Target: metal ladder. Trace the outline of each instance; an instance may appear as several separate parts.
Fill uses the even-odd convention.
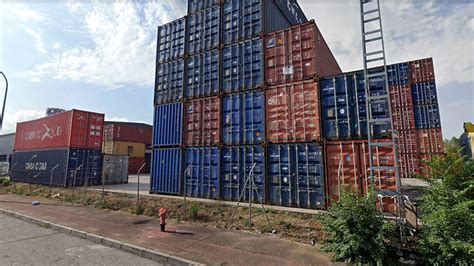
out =
[[[396,197],[398,205],[397,212],[398,220],[400,224],[400,228],[402,243],[404,242],[404,210],[403,197],[401,193],[401,183],[397,156],[396,133],[393,129],[392,113],[390,99],[385,50],[382,27],[382,23],[379,0],[360,0],[361,27],[365,84],[367,123],[368,144],[369,156],[369,173],[371,189],[377,193],[377,197]],[[383,189],[375,190],[374,171],[393,172],[396,179],[396,191]],[[374,150],[378,151],[381,146],[386,147],[393,147],[394,166],[382,166],[374,164]],[[378,125],[382,125],[389,126],[389,133],[391,136],[391,142],[378,142],[373,140],[373,128]],[[373,116],[373,107],[378,104],[386,104],[388,111],[387,117],[377,118]],[[377,82],[370,82],[378,79],[383,79],[384,84],[383,89],[380,94],[374,94],[373,91],[376,87]],[[380,87],[376,89],[380,90]]]

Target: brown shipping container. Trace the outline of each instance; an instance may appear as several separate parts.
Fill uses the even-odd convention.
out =
[[[416,130],[402,130],[398,132],[397,146],[398,144],[398,149],[401,153],[405,153],[418,154],[419,152],[419,148],[417,132]]]
[[[313,20],[310,22],[301,24],[282,30],[270,33],[265,36],[265,76],[267,85],[274,85],[305,80],[306,79],[315,79],[319,76],[325,76],[343,73],[316,25]]]
[[[419,162],[418,160],[419,154],[409,153],[398,153],[399,157],[400,175],[402,178],[406,178],[413,177],[414,174],[419,173]]]
[[[444,153],[444,146],[443,141],[442,132],[441,128],[434,128],[430,129],[417,129],[417,136],[419,148],[419,153],[430,154],[440,154]]]
[[[266,124],[267,140],[272,143],[320,141],[321,137],[319,102],[318,86],[316,81],[304,81],[270,87],[266,92]]]
[[[203,98],[189,101],[185,103],[185,124],[184,141],[186,146],[211,146],[219,144],[220,136],[220,110],[221,106],[219,97],[211,97],[209,98]]]
[[[433,81],[435,80],[435,76],[434,71],[433,62],[432,58],[425,58],[427,59],[422,59],[409,62],[409,75],[410,83],[417,83],[429,81]]]
[[[340,192],[343,187],[362,193],[366,193],[370,188],[369,171],[369,157],[368,142],[365,140],[349,140],[347,141],[329,141],[325,143],[326,159],[326,177],[327,191],[330,201],[339,199]],[[375,185],[376,189],[383,189],[392,191],[396,191],[396,178],[394,172],[386,170],[382,171],[374,170]],[[394,166],[394,162],[393,149],[387,145],[382,147],[373,147],[374,151],[374,162],[376,166]],[[383,199],[384,211],[392,212],[396,211],[395,200],[387,197]],[[379,141],[390,141],[388,140],[376,140]]]
[[[142,143],[135,142],[113,141],[104,141],[103,146],[103,153],[113,155],[126,155],[134,157],[145,157],[146,144]]]
[[[72,110],[56,114],[46,117],[17,124],[14,147],[14,151],[70,147],[68,148],[93,148],[100,149],[102,146],[102,141],[104,122],[104,114],[90,112],[78,110]]]
[[[141,166],[145,163],[147,163],[147,160],[143,157],[129,157],[129,165],[128,170],[129,174],[137,174]],[[149,165],[145,165],[140,173],[149,173]]]
[[[389,90],[392,110],[392,117],[394,125],[394,129],[399,131],[402,130],[415,130],[415,123],[413,101],[410,85],[398,85],[396,86],[391,86]]]
[[[152,138],[152,127],[153,126],[141,123],[117,122],[113,122],[107,121],[105,123],[104,136],[104,140],[109,141],[121,141],[138,142],[147,144],[151,144]]]

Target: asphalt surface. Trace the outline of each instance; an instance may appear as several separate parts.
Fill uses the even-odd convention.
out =
[[[154,262],[131,254],[126,252],[91,242],[87,240],[67,235],[0,214],[0,265],[158,265]]]

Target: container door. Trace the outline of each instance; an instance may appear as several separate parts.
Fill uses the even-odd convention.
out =
[[[312,82],[302,82],[293,84],[290,89],[292,114],[293,127],[293,134],[292,139],[295,141],[313,141],[320,140],[321,136],[320,126],[319,101],[317,86],[316,82],[310,81]]]
[[[253,178],[252,192],[246,191],[245,196],[245,200],[248,201],[250,193],[254,194],[252,195],[253,202],[257,203],[266,201],[265,192],[265,154],[263,146],[244,146],[244,167],[243,171],[244,175],[243,180],[247,180],[249,178]],[[250,186],[250,180],[248,184]]]
[[[282,206],[292,206],[293,202],[293,191],[294,181],[291,169],[293,162],[291,156],[290,144],[274,144],[269,146],[268,155],[268,160],[269,168],[268,172],[269,192],[269,203]]]
[[[157,149],[153,151],[153,156],[151,173],[150,190],[153,193],[168,194],[181,195],[181,164],[182,156],[180,148],[173,148],[171,149]]]
[[[243,180],[243,163],[243,148],[235,146],[224,146],[222,149],[222,174],[223,178],[222,183],[222,191],[221,196],[226,200],[234,201],[238,201],[244,185]]]
[[[230,94],[232,95],[227,95],[222,98],[223,102],[223,113],[222,134],[223,142],[228,145],[233,144],[239,144],[242,139],[243,129],[241,128],[242,116],[241,104],[242,104],[242,94]]]
[[[293,127],[290,114],[291,110],[290,103],[291,99],[287,90],[287,88],[284,84],[283,86],[279,86],[273,87],[266,91],[266,99],[267,103],[266,108],[266,125],[267,137],[268,141],[274,143],[283,142],[287,142],[291,140],[292,130]]]
[[[219,180],[220,158],[219,148],[213,147],[211,148],[187,148],[185,151],[185,166],[184,179],[186,183],[184,184],[185,189],[184,193],[189,196],[193,197],[214,199],[218,199],[220,191]]]
[[[314,144],[295,144],[295,151],[296,154],[295,159],[296,187],[297,190],[295,194],[297,206],[303,208],[316,208],[321,209],[325,207],[325,197],[324,174],[324,167],[322,150],[321,146]]]
[[[86,147],[91,148],[101,148],[103,135],[104,123],[104,115],[100,114],[89,113],[89,129],[87,143]]]
[[[89,124],[90,114],[86,112],[83,112],[74,110],[72,113],[72,117],[71,140],[71,147],[78,148],[83,148],[87,147],[87,140],[89,136]]]
[[[211,51],[191,56],[187,61],[187,74],[186,97],[189,98],[193,98],[204,97],[218,94],[219,90],[219,81],[220,77],[219,72],[220,67],[219,50],[216,49]]]
[[[243,144],[255,144],[262,143],[265,139],[265,118],[264,97],[264,93],[260,91],[254,91],[250,92],[246,92],[244,95],[244,105],[243,109],[245,110],[244,116],[240,118],[244,121],[240,122],[245,126],[243,134]]]
[[[155,91],[155,99],[154,101],[155,105],[167,104],[179,101],[183,98],[183,92],[185,65],[184,60],[178,60],[171,62],[158,64],[156,68]]]

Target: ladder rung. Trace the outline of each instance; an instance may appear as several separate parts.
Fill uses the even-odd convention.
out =
[[[379,29],[370,31],[364,33],[364,35],[368,35],[381,32],[381,29]]]
[[[379,61],[384,60],[384,57],[377,57],[379,58],[375,58],[366,60],[367,63]]]
[[[376,18],[367,19],[369,20],[364,20],[364,23],[367,23],[378,20],[381,18],[379,17],[374,17]]]
[[[384,51],[382,50],[377,51],[364,54],[367,56],[370,56],[378,54],[383,54]]]
[[[378,142],[372,143],[372,142],[368,144],[371,146],[381,147],[384,146],[393,146],[396,144],[393,142]]]
[[[399,194],[395,191],[386,189],[380,189],[375,191],[377,192],[376,193],[381,196],[383,197],[385,196],[394,197],[398,195]]]
[[[378,9],[374,9],[372,10],[368,10],[370,11],[363,12],[363,15],[371,14],[372,13],[377,12],[380,10]]]
[[[388,170],[394,170],[394,171],[398,169],[397,167],[391,166],[374,166],[373,165],[372,170],[379,170],[383,171]]]
[[[391,119],[389,118],[380,118],[378,119],[369,119],[368,122],[374,124],[384,124],[388,122],[391,122]]]
[[[385,72],[380,72],[378,73],[368,74],[367,73],[366,78],[370,78],[375,77],[385,76]]]
[[[388,100],[388,95],[378,95],[376,96],[370,96],[366,99],[369,101],[387,100]]]
[[[380,40],[383,38],[381,37],[375,37],[377,38],[373,38],[365,40],[366,43],[375,41]]]

